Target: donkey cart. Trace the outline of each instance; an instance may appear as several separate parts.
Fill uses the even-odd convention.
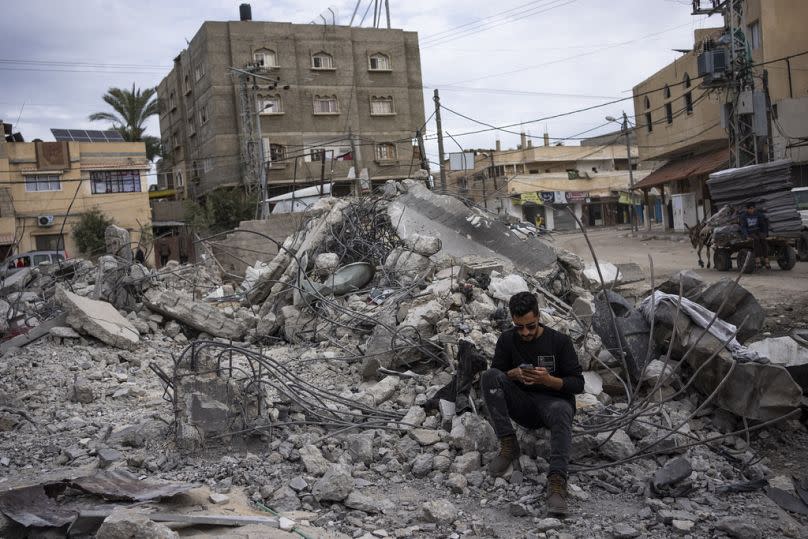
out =
[[[751,240],[736,240],[723,244],[714,246],[713,260],[715,269],[719,271],[728,271],[732,269],[734,258],[736,268],[743,273],[753,273],[756,269]],[[787,271],[793,269],[797,261],[797,254],[792,244],[794,239],[775,236],[767,238],[769,258],[775,260],[780,268]]]

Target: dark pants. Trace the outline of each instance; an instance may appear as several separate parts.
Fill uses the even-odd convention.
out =
[[[749,237],[752,241],[754,256],[757,258],[768,258],[768,251],[766,239],[766,236],[760,232],[750,232]]]
[[[527,429],[547,428],[551,431],[549,465],[549,473],[561,473],[566,477],[571,448],[572,424],[574,413],[573,405],[565,399],[539,392],[526,391],[508,378],[505,373],[496,369],[489,369],[482,374],[481,387],[489,416],[489,420],[496,434],[500,438],[515,434],[511,419]]]

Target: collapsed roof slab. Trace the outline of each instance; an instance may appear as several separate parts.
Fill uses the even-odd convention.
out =
[[[391,221],[399,236],[405,240],[415,234],[420,234],[438,237],[442,242],[442,254],[458,257],[475,255],[486,258],[500,258],[517,270],[533,274],[550,266],[558,259],[555,249],[545,241],[538,238],[521,239],[504,223],[499,221],[492,215],[481,210],[468,207],[455,197],[433,193],[421,184],[413,181],[404,181],[407,192],[392,201],[388,210]]]

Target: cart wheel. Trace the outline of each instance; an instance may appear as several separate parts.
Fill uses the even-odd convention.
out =
[[[719,249],[714,251],[714,268],[718,271],[729,271],[732,266],[731,255],[729,251],[723,249]]]
[[[798,259],[802,261],[808,261],[808,232],[803,232],[797,243],[798,249]]]
[[[737,256],[737,266],[739,271],[743,273],[752,274],[755,270],[755,259],[753,253],[750,249],[739,249]]]
[[[788,244],[781,249],[777,259],[777,262],[780,268],[787,271],[792,269],[796,264],[797,258],[795,249]]]

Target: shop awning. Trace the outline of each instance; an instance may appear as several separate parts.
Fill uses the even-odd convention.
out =
[[[729,164],[729,153],[727,149],[720,149],[714,151],[684,159],[672,161],[654,171],[635,185],[635,189],[646,189],[666,183],[674,181],[684,180],[692,176],[708,174],[724,168]]]

